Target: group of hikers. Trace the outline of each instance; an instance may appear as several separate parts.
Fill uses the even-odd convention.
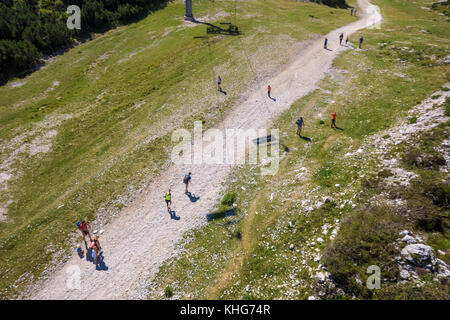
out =
[[[100,244],[98,235],[94,235],[94,237],[91,237],[90,228],[87,218],[85,218],[80,222],[75,223],[82,234],[87,253],[86,254],[87,257],[91,257],[95,264],[97,265],[103,256],[103,251]],[[171,189],[169,188],[165,195],[165,200],[169,214],[171,211],[171,206],[172,202],[171,193]],[[183,181],[185,185],[185,194],[189,194],[188,187],[191,180],[191,172],[190,172],[184,176]],[[80,258],[84,257],[85,252],[79,243],[76,250]],[[90,243],[89,247],[86,240],[86,236],[89,238]]]
[[[344,33],[340,33],[339,36],[339,42],[342,47],[342,42],[344,37]],[[328,51],[328,39],[329,38],[325,37],[324,42],[324,49],[327,49]],[[362,35],[359,40],[359,44],[358,48],[360,49],[362,48],[362,44],[364,39]],[[346,36],[345,45],[347,45],[349,40],[349,36],[348,35]]]
[[[170,214],[171,211],[172,200],[171,193],[171,189],[169,188],[164,197],[166,203],[167,209]],[[188,188],[188,186],[191,180],[191,172],[188,172],[183,178],[183,182],[185,185],[185,194],[187,194],[189,193]]]
[[[298,134],[301,138],[301,132],[303,127],[305,123],[303,117],[298,117],[300,118],[296,120],[297,130],[297,136]],[[339,129],[336,125],[336,119],[337,113],[338,112],[334,111],[331,116],[331,128],[335,128]]]
[[[87,254],[91,256],[95,264],[98,264],[99,260],[103,253],[99,240],[99,236],[96,235],[92,238],[89,230],[90,226],[86,218],[80,222],[75,223],[80,231],[81,231],[87,252]],[[81,259],[84,255],[84,251],[79,243],[77,247],[77,252]],[[86,240],[86,236],[88,236],[90,241],[90,245],[88,247]]]

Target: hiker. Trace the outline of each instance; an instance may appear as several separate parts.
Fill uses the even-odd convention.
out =
[[[337,128],[336,123],[335,125],[336,115],[336,110],[332,115],[332,119],[331,128]]]
[[[302,117],[301,117],[296,121],[297,127],[297,135],[301,136],[301,131],[304,124],[304,121]]]
[[[329,39],[325,38],[324,43],[324,49],[327,49],[327,44],[328,40]]]
[[[354,11],[354,15],[355,17],[357,13],[357,9],[355,7]]]
[[[88,235],[91,242],[92,242],[92,239],[90,235],[89,228],[90,226],[88,222],[86,217],[82,222],[77,222],[77,226],[81,232],[83,236],[83,240],[86,244],[85,236]]]
[[[340,43],[340,45],[342,45],[342,41],[344,36],[342,32],[339,37]]]
[[[364,40],[362,35],[359,40],[359,49],[361,49],[363,40]]]
[[[348,44],[349,38],[347,35],[345,42],[346,46]]]
[[[355,8],[351,8],[351,15],[353,15],[354,9]]]
[[[99,262],[98,261],[98,257],[103,253],[101,246],[100,247],[99,237],[97,234],[94,238],[94,239],[91,244],[91,248],[93,251],[94,252],[92,255],[94,258],[94,254],[95,252],[95,263]]]
[[[170,213],[171,208],[170,210],[171,202],[171,189],[169,188],[168,192],[166,192],[165,196],[165,200],[167,207],[167,208]]]
[[[187,175],[186,173],[183,179],[183,182],[185,185],[186,186],[185,191],[186,195],[188,192],[188,184],[190,183],[191,177],[191,173],[190,171]]]
[[[268,91],[268,96],[271,100],[272,99],[271,94],[271,87],[269,84],[267,89]]]
[[[221,83],[221,78],[219,74],[217,81],[218,87],[218,91],[222,92]]]
[[[83,258],[84,254],[84,250],[82,249],[80,244],[78,244],[77,247],[76,251],[80,258]]]

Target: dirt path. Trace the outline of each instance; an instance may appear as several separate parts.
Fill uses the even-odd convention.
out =
[[[162,174],[138,196],[130,206],[124,209],[120,215],[111,221],[100,240],[104,251],[104,264],[98,269],[91,263],[75,255],[58,271],[49,279],[40,284],[31,294],[31,299],[145,299],[147,280],[156,273],[161,263],[175,253],[174,246],[186,231],[206,223],[205,216],[215,204],[221,189],[221,184],[229,172],[231,166],[219,165],[173,165]],[[357,0],[363,14],[360,20],[331,32],[327,35],[331,51],[323,50],[323,38],[314,42],[299,54],[296,60],[268,82],[273,87],[272,96],[276,98],[276,102],[268,99],[265,85],[248,97],[246,101],[236,106],[217,128],[225,128],[256,129],[269,127],[276,116],[288,109],[293,102],[317,88],[319,82],[330,68],[333,60],[341,51],[349,48],[339,45],[338,34],[342,32],[350,34],[381,21],[381,16],[377,7],[370,5],[368,0]],[[193,175],[191,190],[199,199],[193,203],[184,193],[184,185],[180,182],[187,171],[191,171]],[[177,217],[173,219],[167,212],[163,198],[165,191],[172,187],[173,208]]]

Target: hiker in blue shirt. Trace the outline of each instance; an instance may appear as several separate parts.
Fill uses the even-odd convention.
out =
[[[353,15],[354,8],[351,8],[351,15]]]
[[[324,43],[324,49],[327,49],[327,44],[328,40],[329,39],[325,38]]]
[[[344,36],[342,32],[339,36],[340,44],[341,45],[342,45],[342,41]]]
[[[297,127],[297,135],[301,136],[301,131],[304,124],[304,121],[302,117],[301,117],[296,121]]]
[[[363,40],[364,40],[362,35],[359,40],[359,49],[361,49]]]
[[[187,175],[186,173],[183,179],[183,184],[184,182],[186,187],[185,192],[187,195],[188,191],[188,184],[190,183],[191,177],[191,173],[190,171]]]

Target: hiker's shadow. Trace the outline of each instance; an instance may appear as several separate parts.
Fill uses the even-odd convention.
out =
[[[300,138],[308,142],[311,142],[312,141],[311,138],[305,136],[299,135]]]
[[[324,48],[324,49],[330,51],[334,51],[328,48]]]
[[[276,102],[276,98],[270,97],[271,100],[275,102]]]
[[[335,126],[334,128],[338,130],[344,131],[343,130],[345,129]]]
[[[175,214],[177,213],[173,210],[169,210],[169,214],[171,219],[176,220],[180,220],[180,217]]]
[[[92,256],[92,250],[91,248],[87,248],[86,255],[85,254],[86,260],[86,261],[90,262],[94,262],[94,258]]]
[[[187,192],[186,194],[189,198],[189,199],[191,202],[195,202],[201,198],[194,195],[196,194],[191,194],[191,192]]]
[[[227,95],[227,92],[223,90],[220,89],[219,92],[224,93],[222,94]]]
[[[98,260],[96,266],[96,270],[99,271],[107,271],[108,269],[108,268],[105,263],[104,260],[104,259],[103,255],[101,255],[96,259]]]

